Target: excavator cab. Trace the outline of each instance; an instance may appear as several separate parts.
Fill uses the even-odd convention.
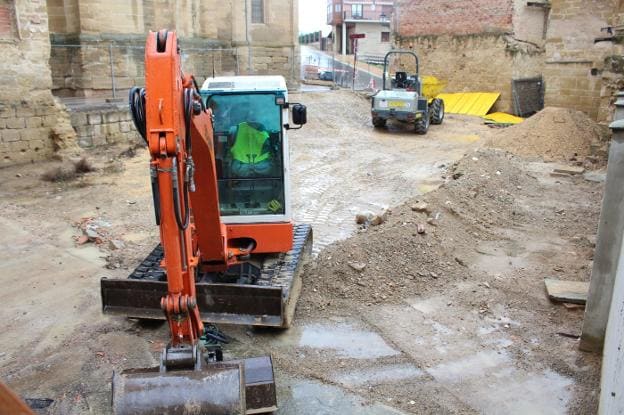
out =
[[[214,136],[215,156],[217,160],[217,169],[220,211],[224,220],[233,220],[257,217],[260,221],[269,218],[287,220],[286,181],[284,169],[286,159],[282,118],[282,106],[275,101],[284,99],[283,93],[231,94],[221,94],[217,93],[206,96],[206,106],[212,109],[215,119],[214,125],[215,131]]]

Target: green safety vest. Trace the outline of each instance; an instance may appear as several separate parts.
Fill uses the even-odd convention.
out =
[[[268,159],[271,156],[269,152],[262,153],[263,147],[270,134],[266,132],[257,130],[251,126],[246,122],[239,124],[234,145],[231,150],[233,158],[243,163],[258,163]]]

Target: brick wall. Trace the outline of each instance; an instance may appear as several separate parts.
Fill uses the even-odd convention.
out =
[[[0,74],[0,157],[0,166],[31,161],[48,157],[56,150],[70,147],[75,144],[75,135],[64,107],[55,100],[51,93],[51,76],[48,64],[50,47],[47,20],[46,2],[40,1],[28,1],[12,2],[2,1],[0,5],[8,8],[7,14],[13,19],[19,16],[19,24],[12,25],[17,20],[10,20],[12,33],[1,36],[0,58],[3,64]],[[15,7],[19,8],[16,13]]]
[[[513,0],[438,0],[434,1],[428,0],[397,0],[395,14],[398,31],[403,36],[440,35],[444,34],[461,35],[484,33],[493,33],[510,32],[512,28]]]

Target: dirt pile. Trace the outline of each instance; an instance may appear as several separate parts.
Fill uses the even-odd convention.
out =
[[[563,160],[570,161],[583,161],[587,156],[596,156],[596,150],[601,147],[603,130],[592,120],[582,112],[576,110],[553,107],[548,107],[521,123],[497,132],[488,141],[487,146],[500,148],[521,156],[530,157],[540,157],[547,161]]]
[[[446,286],[454,281],[472,279],[466,264],[467,252],[473,249],[477,240],[490,240],[490,230],[500,226],[513,226],[517,221],[531,221],[531,212],[516,201],[517,194],[523,192],[540,193],[541,186],[536,179],[523,170],[519,159],[510,154],[494,150],[480,150],[470,154],[449,168],[449,181],[437,190],[393,209],[388,215],[387,222],[379,226],[362,229],[358,235],[328,247],[306,272],[305,295],[310,301],[304,301],[300,308],[303,313],[331,305],[332,299],[349,299],[366,304],[393,302]],[[425,234],[418,233],[419,226],[425,228]]]

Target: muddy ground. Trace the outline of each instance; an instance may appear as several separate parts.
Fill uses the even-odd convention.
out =
[[[548,302],[543,285],[543,277],[588,280],[603,185],[578,178],[556,178],[549,175],[552,166],[478,148],[491,131],[476,118],[449,115],[442,126],[433,126],[427,136],[418,136],[400,127],[378,132],[370,125],[368,100],[341,91],[303,94],[295,98],[308,105],[309,123],[303,130],[290,133],[293,204],[296,220],[314,225],[316,260],[308,267],[294,327],[285,333],[237,327],[222,327],[234,340],[227,350],[229,356],[273,355],[279,384],[280,414],[358,413],[377,414],[413,413],[582,414],[595,412],[598,392],[599,359],[576,349],[584,312]],[[48,183],[40,176],[57,165],[57,161],[0,169],[0,277],[4,286],[0,298],[4,318],[0,324],[0,377],[25,398],[51,398],[55,402],[42,413],[62,414],[109,413],[111,370],[155,364],[168,334],[164,326],[148,326],[100,314],[99,279],[104,276],[123,278],[157,243],[157,229],[154,225],[145,149],[127,152],[124,146],[87,152],[97,170],[66,182]],[[385,224],[360,230],[352,218],[359,211],[379,212],[391,207]],[[77,245],[85,223],[95,224],[102,243]],[[411,209],[422,202],[428,205],[423,213]],[[416,225],[424,225],[426,234],[418,234]]]

